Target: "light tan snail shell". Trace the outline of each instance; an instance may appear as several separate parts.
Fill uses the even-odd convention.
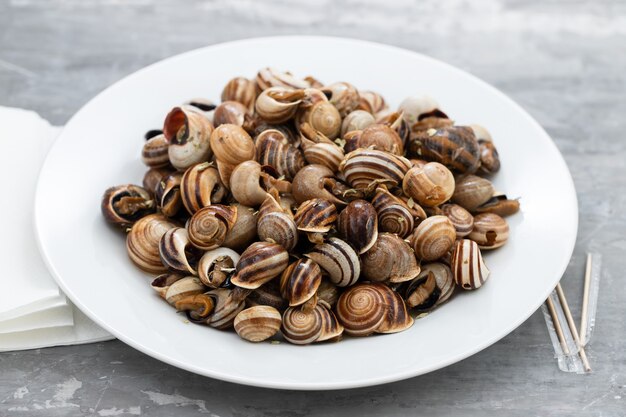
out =
[[[474,221],[473,228],[467,236],[467,238],[476,242],[481,250],[494,249],[503,246],[508,239],[509,233],[509,227],[507,221],[499,215],[490,213],[483,213],[475,216]]]
[[[361,255],[361,271],[364,279],[374,282],[383,282],[398,283],[414,279],[420,272],[420,268],[415,257],[414,253],[409,244],[395,234],[387,233],[380,233],[376,242],[370,250]]]
[[[456,230],[457,237],[459,238],[467,236],[472,231],[474,224],[474,217],[465,209],[459,205],[448,203],[441,206],[442,214],[449,218]]]
[[[268,193],[265,200],[259,209],[257,227],[257,232],[260,240],[277,243],[283,246],[287,251],[291,251],[295,247],[298,242],[298,230],[296,224],[292,215],[281,207],[280,202],[275,198],[280,198],[277,194],[275,195]]]
[[[405,175],[411,168],[411,164],[406,158],[387,152],[371,149],[358,149],[346,155],[339,168],[348,182],[356,189],[365,189],[380,182],[386,182],[393,185],[400,185]]]
[[[159,245],[161,238],[168,230],[178,226],[160,214],[151,214],[140,219],[133,225],[126,238],[126,245],[128,254],[131,260],[140,268],[148,272],[155,273],[164,273],[167,269],[161,261],[159,250]]]
[[[281,325],[282,319],[280,312],[271,306],[254,306],[243,310],[236,315],[234,322],[234,326],[235,330],[240,337],[251,342],[260,342],[268,339],[276,334],[279,330]]]
[[[429,217],[420,223],[416,228],[411,237],[412,246],[418,259],[425,261],[433,261],[438,259],[445,255],[450,249],[456,240],[456,231],[451,221],[446,216],[437,215]]]
[[[425,207],[433,207],[442,204],[451,198],[455,190],[455,181],[452,173],[442,164],[435,162],[430,162],[421,167],[412,167],[406,174],[403,181],[403,189],[404,193],[412,198],[421,205]]]
[[[219,288],[234,271],[234,267],[237,263],[240,257],[238,253],[230,249],[224,247],[220,247],[206,252],[202,256],[198,262],[198,275],[203,284],[210,288]]]
[[[473,175],[465,175],[457,178],[454,192],[452,196],[452,201],[471,212],[489,200],[495,192],[494,188],[491,182],[484,178]]]
[[[227,206],[215,204],[203,208],[197,211],[190,219],[187,227],[189,239],[194,246],[203,250],[210,250],[222,246],[227,234],[235,223],[237,216],[237,208],[234,206]]]
[[[172,165],[179,170],[183,170],[195,164],[207,161],[211,158],[212,154],[211,147],[209,139],[214,128],[208,118],[197,112],[188,110],[180,107],[175,107],[167,116],[165,120],[163,129],[164,135],[169,143],[168,152],[169,159]]]

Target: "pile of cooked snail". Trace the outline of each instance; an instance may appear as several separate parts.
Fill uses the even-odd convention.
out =
[[[412,326],[414,319],[447,301],[457,287],[467,291],[480,288],[490,275],[480,250],[491,250],[506,244],[510,229],[504,217],[518,212],[520,203],[495,190],[488,177],[500,169],[499,155],[488,131],[479,125],[457,126],[429,96],[407,97],[395,112],[390,110],[384,98],[378,93],[360,90],[345,81],[324,85],[311,76],[301,79],[289,73],[265,67],[252,79],[235,77],[224,86],[219,106],[205,99],[195,99],[174,108],[165,116],[163,129],[148,131],[141,158],[148,168],[141,185],[119,185],[106,190],[101,204],[104,218],[127,232],[126,244],[129,257],[140,269],[158,276],[150,283],[156,292],[191,321],[220,329],[233,328],[244,339],[257,343],[280,334],[289,343],[304,344],[341,339],[342,335],[359,336],[402,331]]]

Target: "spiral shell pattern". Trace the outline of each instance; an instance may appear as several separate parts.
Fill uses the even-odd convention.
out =
[[[470,127],[462,126],[452,126],[452,127],[437,129],[430,129],[425,132],[416,134],[411,140],[410,151],[417,155],[440,163],[452,170],[462,173],[474,173],[478,168],[480,164],[480,149],[473,131]]]
[[[283,247],[276,243],[264,242],[255,242],[246,249],[242,254],[236,266],[236,272],[230,281],[234,284],[240,287],[250,289],[255,289],[282,273],[288,267],[288,253]]]
[[[161,214],[151,214],[140,219],[133,225],[127,236],[126,243],[127,251],[130,258],[138,267],[148,272],[155,273],[164,273],[167,269],[161,261],[159,250],[159,245],[161,238],[168,230],[177,226],[176,224],[170,221]]]
[[[370,113],[363,110],[355,110],[347,115],[343,120],[342,125],[341,133],[343,138],[349,132],[362,130],[376,122],[374,116]]]
[[[278,70],[274,68],[267,67],[262,69],[258,72],[255,80],[258,87],[261,91],[265,90],[271,87],[284,87],[296,89],[310,88],[310,83],[303,79],[298,79],[288,72]]]
[[[460,238],[467,236],[472,231],[474,224],[474,217],[465,209],[459,205],[455,204],[445,204],[441,206],[442,214],[450,219],[456,230],[457,237]]]
[[[256,81],[248,79],[244,77],[235,77],[226,84],[221,94],[221,102],[230,101],[235,101],[241,103],[247,108],[249,112],[252,112],[254,108],[254,103],[256,99]]]
[[[412,326],[414,322],[413,318],[409,314],[407,310],[406,305],[400,294],[383,284],[371,284],[377,287],[377,289],[381,294],[384,300],[383,303],[386,308],[386,312],[382,323],[376,330],[377,333],[383,333],[387,334],[391,333],[395,333],[406,330]]]
[[[291,251],[296,245],[298,241],[298,230],[292,216],[283,212],[268,212],[270,213],[259,214],[257,226],[257,231],[259,238],[263,241],[267,241],[277,243],[284,247],[286,250]]]
[[[297,126],[303,123],[307,123],[315,130],[332,140],[338,137],[341,130],[342,120],[338,111],[334,105],[327,101],[320,101],[311,106],[308,107],[301,110],[296,117]]]
[[[215,307],[207,323],[210,326],[219,329],[227,329],[233,326],[234,321],[236,317],[245,307],[245,298],[249,292],[247,291],[236,288],[232,290],[223,288],[218,288],[205,293],[215,299]]]
[[[358,254],[362,254],[370,249],[375,244],[378,237],[378,218],[377,213],[372,204],[364,200],[354,200],[347,205],[342,211],[338,219],[338,231],[347,242],[351,244]]]
[[[300,306],[296,307],[290,307],[283,313],[281,330],[285,339],[291,343],[301,345],[309,344],[318,340],[322,333],[323,327],[323,319],[318,308],[309,309],[305,309]]]
[[[268,129],[258,135],[255,142],[256,148],[256,160],[262,165],[268,165],[272,167],[277,171],[279,175],[283,175],[288,180],[292,180],[295,175],[303,168],[305,163],[304,158],[300,150],[289,143],[287,137],[281,132],[275,129]]]
[[[484,262],[478,245],[473,241],[467,239],[463,239],[456,242],[451,259],[451,269],[456,283],[462,288],[466,290],[471,290],[476,289],[482,286],[488,278],[490,273]]]
[[[241,311],[236,316],[234,322],[234,328],[238,335],[244,339],[253,342],[261,342],[275,335],[281,327],[282,318],[280,312],[271,306],[254,306]]]
[[[363,277],[368,280],[374,282],[384,282],[397,283],[414,279],[420,272],[420,268],[417,263],[414,253],[409,244],[395,234],[387,233],[380,233],[376,242],[373,247],[361,256],[361,268]]]
[[[507,221],[499,215],[490,213],[477,214],[474,220],[473,230],[467,235],[468,239],[475,241],[481,250],[494,249],[503,246],[508,239],[509,233],[509,227]]]
[[[406,158],[382,151],[370,149],[359,149],[347,154],[339,169],[344,175],[348,183],[356,189],[365,189],[378,180],[385,180],[394,185],[401,184],[404,177],[407,172],[411,167],[410,163]]]
[[[451,221],[446,216],[436,215],[428,218],[421,222],[416,228],[411,237],[413,248],[418,259],[425,261],[433,261],[440,258],[446,254],[454,244],[456,237],[456,231]]]
[[[194,214],[190,219],[187,227],[191,243],[199,249],[208,250],[214,249],[222,245],[228,232],[234,226],[237,216],[237,208],[233,206],[227,206],[215,204],[201,209]]]
[[[214,129],[210,137],[210,144],[217,161],[227,165],[235,166],[242,162],[254,159],[255,153],[255,146],[253,141],[249,134],[241,127],[233,124],[223,124]]]
[[[268,123],[279,124],[287,121],[295,115],[301,102],[305,95],[303,90],[291,90],[280,87],[272,87],[263,91],[256,99],[255,106],[256,114]]]
[[[163,134],[159,134],[147,140],[142,149],[142,160],[144,164],[150,167],[155,168],[165,167],[170,165],[170,162],[168,153],[169,143]]]
[[[339,322],[335,315],[327,303],[320,301],[315,308],[319,311],[322,318],[322,331],[319,337],[316,341],[319,342],[331,340],[338,340],[341,336],[344,330],[344,328]]]
[[[300,205],[294,217],[298,230],[306,232],[321,233],[328,232],[337,220],[337,210],[335,205],[327,200],[319,198],[308,200]]]
[[[376,332],[385,320],[387,309],[384,307],[385,299],[379,288],[373,284],[367,284],[363,283],[348,288],[340,297],[337,303],[336,308],[337,317],[344,328],[346,333],[353,336],[366,336]]]
[[[227,191],[220,179],[219,173],[215,167],[206,162],[195,165],[187,169],[181,179],[180,187],[182,203],[190,214],[194,214],[197,211],[214,203],[219,203],[226,195]]]
[[[197,254],[193,251],[189,240],[187,230],[184,228],[176,227],[168,230],[161,238],[159,245],[159,251],[162,263],[167,266],[175,270],[187,273],[192,275],[196,275],[197,259]]]
[[[389,192],[386,188],[378,187],[372,200],[372,204],[378,215],[378,227],[381,232],[387,232],[396,234],[403,238],[409,235],[414,229],[414,216],[403,201]]]
[[[409,170],[404,178],[402,186],[404,193],[425,207],[434,207],[443,203],[451,198],[455,190],[455,181],[451,172],[442,164],[435,162],[430,162],[421,167],[414,167]]]
[[[336,238],[330,238],[327,242],[317,245],[309,252],[303,255],[306,257],[315,261],[329,276],[331,282],[340,287],[344,287],[352,285],[358,280],[361,272],[359,257],[351,246],[343,240]]]
[[[361,148],[370,148],[391,153],[399,156],[403,155],[404,151],[403,141],[395,130],[384,124],[372,124],[361,131],[349,133],[344,136],[346,144],[344,149],[348,152]]]
[[[314,296],[322,280],[321,270],[318,264],[310,259],[303,258],[289,265],[282,275],[280,282],[280,288],[282,296],[289,301],[290,306],[302,305]]]
[[[305,160],[310,164],[316,164],[325,166],[334,172],[337,170],[341,162],[345,156],[344,151],[338,146],[332,143],[317,143],[306,147],[303,152]]]

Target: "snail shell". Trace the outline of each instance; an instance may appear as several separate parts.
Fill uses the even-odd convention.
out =
[[[152,196],[155,192],[157,187],[162,180],[177,171],[173,167],[170,166],[162,168],[150,168],[144,175],[142,182],[143,188],[147,190]]]
[[[280,311],[284,311],[288,306],[288,302],[282,297],[278,280],[272,280],[252,291],[246,300],[249,306],[262,305],[272,306],[273,307]]]
[[[148,166],[153,168],[166,167],[170,165],[170,162],[168,153],[169,143],[163,134],[159,134],[147,140],[142,149],[142,161]]]
[[[409,244],[395,234],[387,233],[380,233],[376,242],[371,249],[361,256],[361,268],[363,277],[368,280],[374,282],[385,282],[398,283],[414,279],[420,272],[420,268],[417,263],[415,256]]]
[[[186,276],[176,272],[168,272],[158,276],[151,282],[151,286],[161,297],[165,299],[167,291],[172,284],[177,281],[185,277]]]
[[[179,107],[175,107],[166,117],[164,124],[163,133],[170,145],[168,149],[169,160],[174,167],[180,170],[184,170],[195,164],[209,160],[212,156],[211,147],[209,139],[213,131],[213,127],[210,121],[205,117],[202,114]]]
[[[512,215],[518,212],[520,208],[520,204],[518,200],[510,200],[504,195],[495,195],[486,202],[478,207],[473,211],[476,213],[491,213],[496,214],[503,217],[507,216]]]
[[[456,238],[456,231],[453,224],[446,216],[436,215],[427,218],[418,225],[411,237],[413,248],[418,259],[425,261],[433,261],[438,259],[445,255],[450,249],[454,243]]]
[[[448,118],[445,114],[439,110],[439,106],[435,99],[425,95],[420,96],[411,96],[404,99],[399,106],[399,111],[403,112],[403,117],[411,127],[412,126],[419,121],[425,118],[434,116],[440,118]]]
[[[442,164],[435,162],[430,162],[421,167],[412,167],[406,174],[403,181],[403,189],[404,193],[412,198],[421,205],[427,207],[433,207],[441,204],[451,198],[455,190],[455,181],[451,172]]]
[[[250,113],[253,111],[256,98],[256,81],[248,79],[244,77],[235,77],[227,83],[222,91],[221,96],[222,102],[229,101],[235,101],[243,104]]]
[[[489,276],[490,272],[484,262],[479,248],[476,242],[467,239],[463,239],[456,242],[452,253],[451,264],[451,269],[456,283],[462,288],[466,290],[476,289],[482,286]]]
[[[418,276],[417,279],[424,277],[431,273],[434,275],[437,287],[439,291],[439,296],[433,307],[436,307],[442,304],[448,300],[454,292],[455,287],[455,283],[452,272],[449,266],[440,262],[422,264],[422,270]]]
[[[374,284],[370,284],[376,287],[383,297],[383,305],[386,310],[383,321],[380,326],[376,329],[376,332],[386,334],[401,332],[409,328],[413,325],[414,321],[407,311],[406,305],[401,295],[391,289],[383,284],[378,283]]]
[[[404,147],[407,143],[410,137],[411,133],[410,125],[403,117],[403,112],[393,112],[378,120],[377,121],[378,124],[382,124],[388,126],[396,132],[400,138]]]
[[[160,238],[159,251],[162,263],[167,266],[175,270],[192,275],[197,275],[196,270],[199,254],[191,244],[189,240],[188,233],[185,228],[176,227],[170,229]]]
[[[411,139],[409,148],[411,152],[421,157],[441,163],[450,169],[462,173],[474,173],[478,168],[480,164],[480,151],[479,146],[472,129],[465,126],[453,126],[453,127],[438,129],[430,129],[425,132],[415,134]]]
[[[342,235],[345,240],[353,246],[358,254],[362,254],[374,246],[378,237],[378,217],[375,208],[368,202],[364,200],[354,200],[347,205],[342,211],[338,219],[338,232]]]
[[[237,263],[240,257],[238,253],[230,249],[221,247],[207,252],[201,257],[198,263],[198,275],[203,284],[210,288],[217,288],[223,285],[234,270],[234,267]]]
[[[277,200],[275,196],[267,194],[266,198],[259,210],[257,228],[257,232],[260,240],[273,242],[282,245],[287,251],[291,251],[296,245],[298,241],[298,229],[291,213],[285,212]]]
[[[234,225],[228,231],[222,246],[241,252],[250,245],[257,237],[257,223],[258,213],[253,208],[238,204],[233,205],[237,210],[237,217]]]
[[[241,127],[233,124],[223,124],[215,128],[210,137],[210,143],[213,151],[218,162],[228,165],[235,166],[245,161],[254,159],[255,153],[255,146],[253,141],[249,134]]]
[[[305,90],[293,90],[282,87],[272,87],[265,90],[257,97],[255,105],[256,114],[267,122],[277,124],[285,122],[292,118],[296,113],[300,104],[305,97]]]
[[[404,202],[399,198],[390,193],[384,186],[379,186],[376,190],[375,194],[372,200],[372,204],[378,215],[378,227],[381,232],[387,232],[396,234],[403,238],[409,235],[414,229],[414,216],[412,212]]]
[[[491,198],[495,191],[491,182],[484,178],[473,175],[467,175],[457,178],[454,192],[452,198],[453,201],[467,210],[472,211],[486,202]]]
[[[331,307],[335,305],[337,301],[339,296],[339,292],[337,286],[332,283],[325,278],[323,278],[317,291],[318,302],[325,302]]]
[[[316,245],[310,252],[304,254],[304,256],[315,261],[328,275],[331,282],[340,287],[344,287],[352,285],[357,281],[360,275],[360,264],[359,257],[351,246],[347,243],[337,238],[330,238],[327,242]]]
[[[474,217],[465,209],[459,205],[455,204],[445,204],[441,206],[442,214],[449,218],[456,230],[457,238],[461,238],[466,236],[472,231],[474,224]]]
[[[490,213],[483,213],[475,216],[474,221],[473,230],[467,235],[468,239],[472,240],[478,244],[479,248],[485,250],[498,248],[505,244],[508,239],[509,233],[509,227],[507,221],[499,215]]]
[[[265,242],[255,242],[248,247],[242,254],[236,266],[236,271],[231,280],[232,283],[242,288],[251,289],[255,289],[282,273],[288,267],[288,252],[280,245],[275,243]]]
[[[379,288],[373,284],[362,283],[353,286],[349,288],[340,296],[336,306],[337,317],[344,328],[345,333],[354,336],[367,336],[374,333],[381,325],[385,319],[387,308],[384,307],[385,299]]]
[[[289,306],[296,306],[304,304],[315,295],[322,280],[321,270],[318,264],[311,260],[303,258],[289,265],[282,274],[280,282],[280,288],[283,298],[289,301]]]
[[[387,125],[381,124],[373,124],[360,131],[348,132],[344,137],[346,143],[344,148],[346,152],[350,152],[360,148],[369,148],[392,153],[396,155],[402,156],[404,152],[404,148],[403,141],[396,131]]]
[[[329,185],[337,182],[333,172],[328,167],[321,165],[307,165],[295,175],[292,185],[292,193],[297,203],[302,203],[310,199],[321,198],[325,199],[335,204],[347,204],[344,200],[337,197],[329,190]]]
[[[239,288],[230,289],[218,288],[207,292],[206,295],[211,296],[215,302],[215,307],[206,324],[217,329],[227,329],[233,326],[234,321],[236,317],[245,307],[245,300],[250,291]]]
[[[381,182],[386,182],[395,185],[401,184],[404,177],[407,172],[411,167],[410,162],[405,158],[387,152],[371,149],[359,149],[347,154],[339,169],[343,174],[349,184],[356,189],[366,189],[372,185]]]
[[[131,260],[140,268],[148,272],[155,273],[164,273],[168,268],[162,264],[159,252],[159,245],[161,238],[168,230],[178,226],[160,214],[150,214],[137,221],[132,227],[126,238],[126,245],[128,254]]]
[[[307,309],[301,306],[290,307],[283,313],[281,330],[285,339],[292,344],[303,345],[312,343],[317,341],[322,334],[323,328],[323,318],[321,313],[317,306],[312,309]]]
[[[321,198],[317,198],[315,199],[307,200],[300,205],[294,217],[298,230],[306,232],[317,233],[324,233],[328,232],[337,220],[337,210],[335,205],[329,201]]]
[[[215,204],[201,209],[194,214],[189,221],[187,228],[188,229],[189,239],[194,246],[200,249],[207,250],[214,249],[222,245],[228,232],[233,226],[237,217],[237,208],[233,206],[227,206]]]
[[[155,203],[147,190],[141,187],[130,184],[108,188],[104,194],[101,203],[101,211],[106,221],[124,228],[130,227],[138,220],[155,211]]]
[[[483,174],[490,175],[496,173],[500,168],[500,161],[498,152],[493,142],[487,141],[483,141],[479,140],[478,142],[480,147],[480,158],[481,162],[480,171]]]
[[[166,301],[171,305],[175,305],[176,302],[188,296],[199,294],[203,292],[205,288],[200,280],[196,277],[189,276],[180,279],[171,284],[167,290],[165,296]]]
[[[304,157],[309,164],[319,164],[327,167],[334,173],[345,156],[342,148],[338,146],[326,136],[312,128],[308,123],[304,123],[299,126],[301,136],[300,141]]]
[[[180,187],[181,189],[182,173],[180,172],[176,172],[163,178],[157,185],[155,191],[155,198],[157,205],[163,214],[168,217],[174,217],[180,212],[183,206],[181,192]]]
[[[359,94],[360,99],[358,109],[360,109],[368,112],[375,116],[379,114],[383,113],[388,110],[388,106],[383,96],[378,93],[371,91],[360,91]]]
[[[336,107],[328,101],[320,101],[312,105],[302,109],[296,116],[296,123],[298,127],[303,123],[308,123],[311,127],[325,136],[332,140],[338,137],[341,131],[342,119]]]
[[[284,175],[287,180],[292,180],[299,170],[303,168],[305,163],[304,158],[299,149],[289,143],[288,139],[284,133],[275,129],[269,129],[264,131],[257,136],[255,141],[256,149],[256,160],[262,165],[268,165],[273,167],[280,175]]]
[[[257,161],[246,161],[236,166],[232,173],[230,180],[230,187],[233,197],[240,203],[249,206],[256,207],[262,204],[268,194],[268,190],[275,187],[278,192],[291,192],[291,185],[288,181],[276,178],[276,172],[269,166],[261,166]]]
[[[350,113],[354,111],[359,106],[360,100],[359,92],[353,85],[346,82],[337,82],[324,87],[322,90],[328,97],[330,102],[334,105],[340,114],[341,118],[345,118]]]
[[[354,110],[346,116],[343,120],[341,130],[341,136],[343,137],[349,132],[362,130],[375,123],[376,121],[372,114],[364,110]]]
[[[235,316],[234,325],[235,330],[240,337],[251,342],[260,342],[268,339],[276,334],[281,327],[282,319],[280,312],[271,306],[254,306],[241,311]]]
[[[217,106],[214,112],[213,121],[215,127],[225,124],[233,124],[241,127],[245,130],[250,124],[252,120],[248,113],[246,106],[241,103],[234,101],[226,101]]]
[[[420,311],[428,311],[433,308],[440,294],[439,288],[438,288],[435,276],[433,272],[428,271],[412,281],[408,284],[405,295],[406,305],[410,308],[414,308]]]
[[[434,116],[428,116],[421,119],[417,122],[411,126],[410,138],[412,134],[421,134],[426,132],[431,129],[445,129],[450,128],[454,126],[454,121],[447,118]]]
[[[256,77],[256,83],[260,91],[262,91],[272,87],[283,87],[295,89],[303,89],[311,87],[310,83],[308,81],[296,78],[289,72],[280,71],[274,68],[267,67],[260,70]]]
[[[218,203],[222,201],[226,195],[227,191],[221,181],[217,169],[209,163],[205,162],[200,164],[195,165],[187,169],[181,179],[180,185],[181,199],[183,204],[189,213],[193,214],[200,209],[208,206],[214,203]]]
[[[319,310],[322,318],[322,332],[316,342],[329,341],[335,341],[340,339],[344,329],[342,325],[339,322],[332,310],[330,305],[324,301],[320,301],[315,308]]]

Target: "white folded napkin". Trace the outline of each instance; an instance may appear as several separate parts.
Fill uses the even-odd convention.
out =
[[[0,240],[0,261],[3,266],[0,282],[3,289],[0,293],[0,351],[24,349],[110,339],[110,335],[91,322],[71,304],[60,290],[44,265],[37,248],[32,220],[34,196],[38,173],[49,148],[60,131],[59,127],[52,126],[35,112],[0,106],[0,144],[3,150],[0,154],[0,164],[5,174],[2,203],[0,207],[0,218],[4,219],[5,236],[10,238]]]

